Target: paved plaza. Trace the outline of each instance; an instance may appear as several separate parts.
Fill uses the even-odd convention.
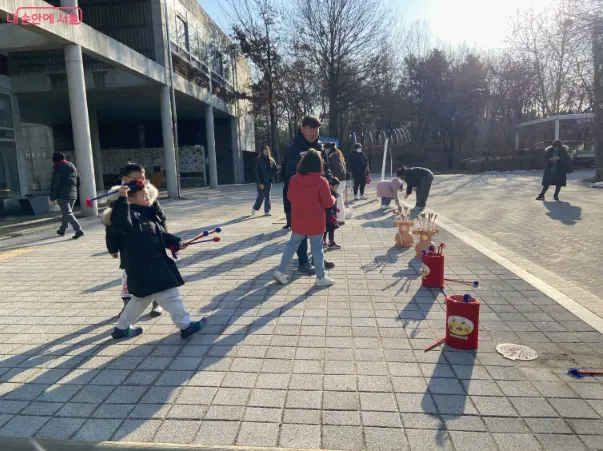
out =
[[[567,376],[568,367],[603,369],[603,334],[507,268],[443,228],[436,241],[446,241],[446,277],[480,280],[480,287],[470,292],[481,300],[480,345],[475,353],[440,347],[426,353],[423,349],[445,335],[445,307],[442,293],[421,288],[420,263],[412,250],[395,248],[392,217],[380,211],[372,183],[368,200],[354,202],[354,218],[336,232],[343,249],[327,253],[337,266],[330,273],[337,285],[329,289],[313,289],[314,279],[295,273],[289,286],[276,286],[271,278],[289,235],[282,228],[280,185],[274,187],[273,217],[248,217],[256,190],[249,186],[187,192],[187,200],[164,203],[171,230],[186,239],[215,226],[223,227],[222,241],[192,247],[182,252],[177,264],[187,284],[180,291],[194,318],[208,317],[208,327],[187,341],[181,340],[169,318],[142,316],[143,336],[118,342],[108,337],[121,308],[119,263],[106,254],[103,226],[97,221],[86,221],[87,236],[77,241],[57,237],[52,230],[0,241],[0,436],[131,442],[177,443],[341,450],[603,450],[603,380],[590,377],[580,380]],[[437,176],[428,206],[447,218],[496,242],[506,241],[510,250],[583,288],[596,298],[602,293],[584,282],[602,271],[593,265],[599,246],[593,226],[603,213],[597,192],[573,183],[561,196],[569,205],[536,204],[537,173],[517,176]],[[509,342],[530,345],[540,356],[532,362],[509,361],[495,351],[496,344]],[[465,287],[454,283],[446,289],[449,294],[466,292]],[[576,297],[576,301],[590,306],[592,299]]]

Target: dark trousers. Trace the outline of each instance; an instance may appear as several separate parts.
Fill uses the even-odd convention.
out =
[[[283,186],[283,200],[284,210],[286,217],[286,223],[287,227],[291,227],[291,204],[287,197],[288,191],[288,184],[286,181]]]
[[[420,184],[417,188],[416,197],[416,208],[420,208],[424,209],[426,206],[426,202],[429,195],[431,185],[433,181],[433,176],[430,174],[426,174],[421,180]]]
[[[308,240],[306,236],[297,249],[298,263],[300,267],[308,263],[308,253],[307,255],[308,247]],[[287,226],[291,228],[291,204],[287,197],[288,191],[288,183],[284,183],[283,188],[283,198],[284,210],[286,215],[287,221]]]
[[[546,184],[548,185],[543,185],[542,192],[541,190],[540,196],[544,196],[545,194],[548,190],[550,186],[550,185]],[[556,198],[559,194],[562,187],[561,185],[556,185],[554,195]]]
[[[358,190],[360,190],[360,196],[364,195],[365,188],[366,184],[366,177],[355,179],[354,180],[353,188],[354,196],[358,195]]]
[[[264,212],[271,212],[271,200],[270,196],[271,192],[271,183],[263,184],[264,188],[261,189],[259,185],[257,185],[257,197],[253,209],[257,211],[261,208],[263,201],[264,203]]]
[[[335,227],[333,223],[327,222],[326,226],[326,230],[324,234],[324,238],[323,239],[329,238],[329,243],[333,243],[335,240],[334,241]]]
[[[76,218],[72,210],[76,200],[58,199],[57,202],[61,210],[62,216],[62,221],[59,230],[63,232],[67,229],[69,223],[70,224],[75,232],[81,231],[81,227]]]

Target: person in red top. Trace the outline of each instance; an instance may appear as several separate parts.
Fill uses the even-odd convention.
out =
[[[300,243],[308,236],[315,265],[317,279],[314,286],[325,287],[333,285],[335,281],[327,276],[324,267],[324,257],[322,243],[326,220],[326,209],[334,206],[336,200],[331,194],[328,180],[320,175],[323,173],[323,159],[319,152],[314,149],[309,149],[298,164],[296,174],[290,179],[287,196],[292,206],[291,236],[282,257],[280,266],[273,274],[274,280],[280,284],[286,284],[288,280],[286,275],[287,269]]]

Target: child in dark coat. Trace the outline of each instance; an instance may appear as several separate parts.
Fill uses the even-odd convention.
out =
[[[121,262],[127,275],[129,291],[132,297],[120,315],[117,325],[112,333],[113,339],[138,336],[143,332],[142,328],[132,328],[131,326],[151,303],[153,299],[169,313],[174,323],[180,330],[181,338],[187,338],[202,329],[206,322],[205,318],[199,321],[192,321],[182,302],[178,288],[184,283],[175,263],[167,254],[166,249],[175,246],[184,249],[183,241],[177,236],[166,232],[159,221],[156,208],[152,204],[147,185],[131,187],[124,185],[119,188],[120,197],[115,201],[109,217],[111,225],[115,232],[121,235]]]
[[[335,230],[339,228],[338,219],[338,212],[337,203],[331,207],[326,209],[326,230],[323,239],[323,246],[327,245],[326,239],[329,238],[328,247],[331,249],[339,249],[342,247],[336,243],[334,238]],[[336,177],[331,177],[329,180],[331,195],[337,200],[341,195],[337,192],[341,181]]]
[[[158,201],[158,190],[146,180],[146,176],[145,169],[137,163],[128,163],[122,171],[122,176],[121,185],[128,184],[132,184],[143,180],[147,185],[152,204],[155,208],[157,212],[157,217],[162,227],[167,231],[167,218]],[[109,253],[115,258],[119,258],[119,246],[120,236],[112,228],[106,227],[106,244]],[[126,272],[122,270],[122,285],[120,293],[124,304],[124,308],[131,298],[128,289]],[[154,300],[151,312],[151,316],[156,317],[161,315],[163,310]],[[108,198],[110,204],[117,199],[117,195]],[[104,223],[107,227],[109,220],[105,213]],[[110,190],[115,190],[119,187],[114,187]]]

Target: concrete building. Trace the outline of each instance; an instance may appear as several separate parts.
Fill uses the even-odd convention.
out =
[[[86,0],[36,0],[0,0],[0,196],[7,212],[22,199],[44,198],[48,193],[52,169],[51,156],[54,151],[62,151],[77,165],[82,177],[80,201],[113,185],[121,167],[129,160],[142,163],[149,173],[159,171],[170,198],[178,196],[178,173],[182,187],[239,183],[243,182],[243,153],[255,151],[253,128],[248,101],[236,98],[235,93],[249,89],[251,77],[249,66],[223,31],[212,21],[195,0]],[[175,153],[172,100],[176,106],[178,152]],[[96,215],[98,211],[81,206],[85,215]],[[172,82],[175,95],[171,97]]]

